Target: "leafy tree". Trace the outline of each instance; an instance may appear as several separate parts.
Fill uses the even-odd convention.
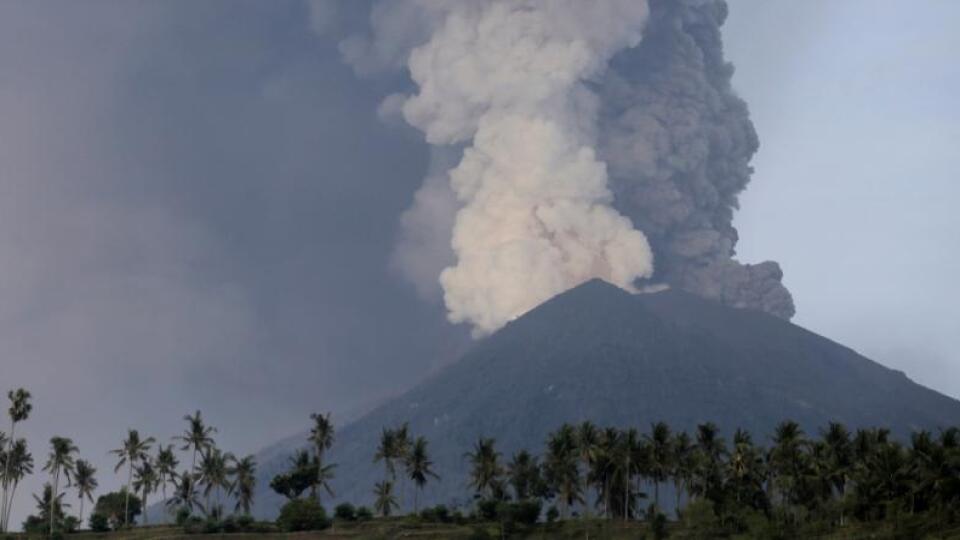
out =
[[[78,459],[75,465],[75,469],[73,481],[78,494],[79,502],[79,522],[83,523],[84,505],[84,499],[88,499],[92,504],[94,501],[92,493],[98,487],[98,482],[96,479],[96,469],[86,461],[82,459]]]
[[[118,462],[113,472],[117,472],[125,465],[127,465],[128,471],[127,479],[124,486],[124,493],[130,498],[130,489],[133,478],[133,472],[138,463],[146,459],[151,446],[155,441],[153,437],[148,437],[142,440],[139,433],[136,429],[129,429],[127,438],[122,443],[121,447],[110,452],[118,456]],[[124,512],[124,516],[130,516],[129,508]]]
[[[98,497],[91,518],[91,522],[93,514],[105,517],[109,523],[111,528],[116,530],[129,524],[135,523],[136,517],[140,515],[143,509],[142,501],[136,495],[128,493],[124,487],[120,491],[107,493]]]
[[[294,499],[289,501],[283,506],[277,519],[277,524],[282,530],[291,532],[300,531],[321,530],[330,526],[330,522],[327,518],[324,508],[314,499]]]

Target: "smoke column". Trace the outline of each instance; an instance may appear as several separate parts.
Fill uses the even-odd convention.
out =
[[[398,115],[423,132],[433,148],[430,173],[403,217],[393,263],[426,298],[444,298],[452,321],[473,323],[477,334],[487,333],[552,296],[590,277],[601,277],[630,290],[637,278],[649,278],[735,306],[760,310],[785,318],[793,317],[794,305],[777,262],[744,265],[734,259],[737,234],[732,222],[739,196],[752,177],[750,162],[759,145],[746,104],[731,90],[732,66],[724,60],[720,29],[728,13],[724,0],[575,1],[493,0],[392,0],[373,3],[368,17],[369,33],[355,32],[339,42],[342,54],[360,76],[406,68],[417,88],[412,94],[385,98],[381,113]]]

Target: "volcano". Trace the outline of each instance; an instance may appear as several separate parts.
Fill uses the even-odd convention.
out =
[[[429,482],[421,500],[425,503],[467,503],[467,465],[463,456],[480,436],[494,437],[505,458],[522,448],[541,453],[548,433],[563,423],[589,420],[601,426],[634,427],[647,432],[652,422],[664,420],[675,430],[694,430],[698,423],[713,421],[728,438],[737,427],[750,430],[757,441],[766,444],[775,425],[785,419],[796,420],[808,434],[815,434],[830,421],[839,421],[851,428],[881,426],[890,428],[895,436],[905,437],[915,430],[960,425],[960,402],[910,381],[904,373],[884,367],[839,344],[779,318],[756,311],[733,308],[676,290],[634,295],[596,279],[549,300],[478,343],[462,357],[409,391],[339,429],[328,459],[336,463],[335,500],[370,505],[374,483],[384,478],[383,465],[372,463],[382,429],[408,423],[412,436],[426,436],[440,481]],[[297,448],[306,446],[306,434],[279,443],[259,456],[260,472],[256,514],[272,518],[283,500],[269,490],[269,479],[286,468],[288,456]],[[413,500],[409,482],[402,500]]]

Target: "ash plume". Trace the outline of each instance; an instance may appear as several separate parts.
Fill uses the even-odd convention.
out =
[[[631,291],[643,280],[667,284],[736,306],[757,309],[788,319],[795,311],[777,262],[744,265],[734,259],[737,234],[732,222],[740,194],[752,178],[749,163],[759,144],[745,103],[731,89],[732,66],[724,60],[720,30],[728,11],[723,0],[672,0],[583,2],[572,0],[484,0],[480,1],[406,0],[373,3],[367,33],[353,33],[339,42],[342,54],[360,76],[405,67],[417,89],[385,98],[380,114],[400,117],[423,133],[433,148],[430,173],[404,216],[392,262],[425,298],[444,298],[452,322],[470,322],[478,335],[488,333],[549,298],[589,278],[601,277]]]
[[[732,306],[758,309],[789,320],[795,312],[790,292],[781,283],[782,273],[776,261],[747,266],[733,259],[738,236],[732,222],[739,196],[751,179],[750,161],[759,144],[746,104],[731,89],[732,66],[724,60],[720,29],[727,15],[726,3],[718,0],[650,0],[651,16],[641,45],[615,58],[600,90],[602,109],[600,125],[601,155],[608,165],[617,208],[647,235],[657,258],[656,279]]]

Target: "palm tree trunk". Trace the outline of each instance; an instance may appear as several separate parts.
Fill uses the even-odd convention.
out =
[[[128,521],[129,511],[129,504],[130,486],[132,478],[132,459],[130,459],[128,463],[128,477],[126,485],[125,494],[125,506],[124,523],[125,527],[129,525]]]
[[[83,519],[84,502],[84,498],[82,494],[81,494],[79,498],[80,498],[79,520],[79,527],[82,527]]]
[[[2,503],[0,503],[0,509],[8,507],[8,502],[12,501],[12,496],[9,492],[9,487],[11,483],[8,478],[10,466],[10,461],[9,457],[13,449],[15,438],[15,427],[16,423],[11,417],[11,422],[10,439],[7,450],[8,454],[8,458],[5,462],[2,486]],[[7,522],[8,518],[0,511],[0,532],[6,532],[8,523]]]
[[[147,487],[148,486],[144,485],[142,506],[143,510],[144,526],[148,526],[148,511],[147,513],[148,505],[147,501],[148,493]]]
[[[49,533],[52,538],[54,531],[54,519],[55,515],[54,513],[55,503],[57,496],[58,487],[59,467],[55,467],[54,472],[53,484],[51,492],[50,511],[50,522]]]

